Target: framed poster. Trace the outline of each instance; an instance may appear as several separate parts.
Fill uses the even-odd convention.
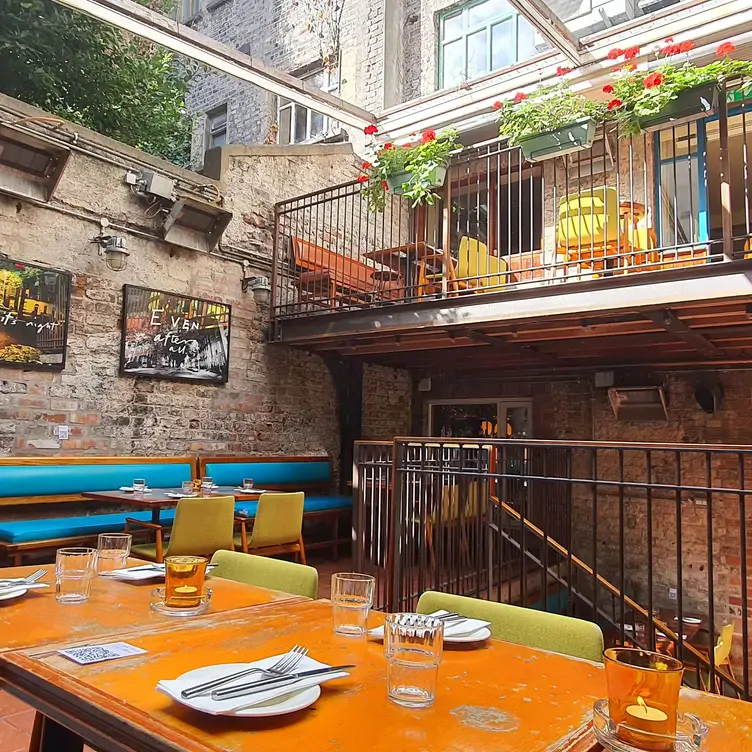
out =
[[[0,258],[0,366],[12,366],[35,370],[62,370],[65,366],[71,286],[71,277],[69,273],[22,262]]]
[[[225,304],[131,285],[124,285],[120,374],[167,379],[221,384],[227,382],[228,374],[231,306]]]

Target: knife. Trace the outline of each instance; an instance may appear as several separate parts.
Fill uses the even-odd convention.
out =
[[[301,679],[316,676],[322,676],[354,668],[356,665],[345,665],[341,666],[330,667],[301,672],[282,677],[277,677],[227,688],[215,690],[211,695],[212,700],[224,700],[257,693],[290,685],[295,683]]]
[[[41,589],[50,587],[49,583],[38,583],[24,584],[20,583],[16,586],[17,585],[2,588],[0,591],[0,595],[4,595],[10,592],[15,592],[21,590]]]

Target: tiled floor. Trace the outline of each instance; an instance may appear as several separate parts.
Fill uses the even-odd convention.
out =
[[[0,691],[0,752],[28,752],[30,739],[34,718],[34,711],[25,704],[4,692]],[[352,571],[352,562],[348,559],[341,559],[337,561],[315,560],[308,562],[319,570],[319,598],[329,598],[331,589],[331,575],[337,572]]]

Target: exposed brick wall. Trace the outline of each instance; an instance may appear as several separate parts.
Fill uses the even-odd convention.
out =
[[[363,376],[363,396],[362,439],[367,440],[390,440],[397,436],[405,436],[410,434],[411,400],[412,381],[409,373],[405,371],[376,365],[365,365]]]

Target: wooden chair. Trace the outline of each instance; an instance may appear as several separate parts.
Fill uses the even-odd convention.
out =
[[[736,679],[730,659],[731,652],[733,644],[734,630],[734,625],[730,623],[722,627],[718,638],[713,650],[715,669],[722,668],[731,679]],[[699,665],[697,671],[699,677],[700,685],[703,691],[712,691],[710,688],[709,676],[706,677]],[[721,677],[716,673],[714,680],[715,693],[722,694],[723,692]],[[694,646],[703,653],[709,663],[709,647]],[[690,671],[694,671],[694,667],[688,665],[686,668]]]
[[[461,614],[466,617],[480,619],[491,622],[490,628],[492,637],[516,644],[553,652],[601,663],[604,646],[603,635],[599,626],[594,623],[561,615],[506,604],[487,601],[468,597],[430,591],[426,591],[420,597],[417,608],[418,613],[428,614],[443,609]]]
[[[306,558],[302,532],[305,492],[283,493],[261,493],[256,510],[255,518],[235,517],[241,526],[240,536],[235,538],[235,544],[240,546],[243,553],[255,553],[262,556],[271,556],[284,553],[294,553],[306,565]],[[247,526],[253,518],[253,528],[249,538]]]
[[[312,599],[316,599],[318,586],[318,573],[315,568],[291,562],[227,550],[216,551],[211,562],[218,565],[212,572],[212,577],[219,577]]]
[[[159,525],[130,518],[126,518],[125,532],[132,532],[132,527],[142,527],[154,531],[156,535],[156,543],[139,544],[131,546],[131,553],[135,557],[157,562],[163,562],[165,556],[176,555],[190,555],[211,556],[219,549],[233,549],[233,539],[235,500],[233,496],[204,498],[183,498],[178,501],[170,538],[165,551],[163,537],[163,527]]]
[[[659,269],[660,257],[656,249],[658,245],[655,230],[650,226],[646,208],[642,203],[624,201],[620,203],[620,214],[623,224],[622,228],[632,252],[624,259],[627,272],[635,272]],[[648,264],[655,266],[643,266]]]

